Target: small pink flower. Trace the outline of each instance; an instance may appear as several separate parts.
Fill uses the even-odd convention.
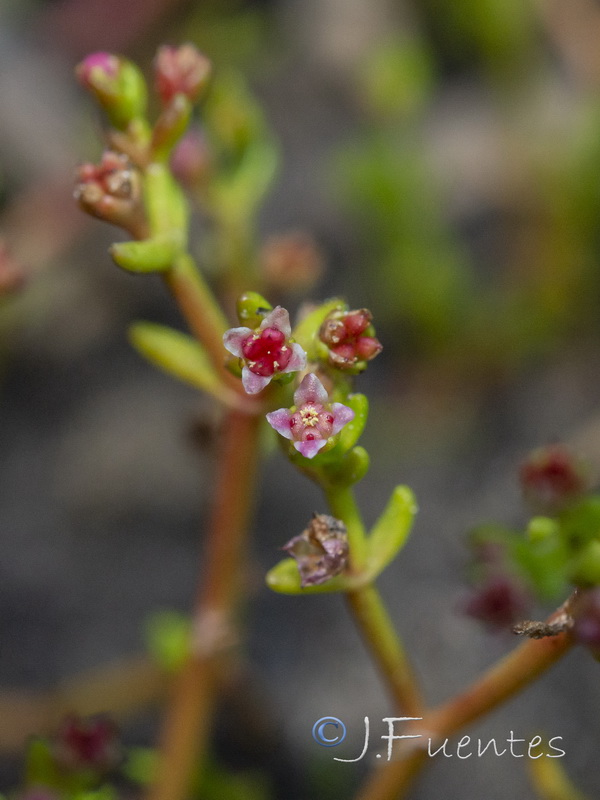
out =
[[[291,329],[288,311],[277,305],[263,320],[256,331],[246,327],[239,327],[228,330],[223,337],[225,349],[243,361],[242,380],[245,391],[249,394],[256,394],[266,387],[274,376],[285,373],[300,371],[306,366],[306,355],[302,347],[296,343],[290,343]]]
[[[211,70],[211,62],[191,44],[185,44],[179,47],[165,45],[159,48],[154,64],[155,70],[156,89],[164,105],[168,105],[177,94],[184,94],[190,102],[194,102],[206,86]]]
[[[335,436],[348,423],[354,418],[354,410],[340,403],[329,404],[327,392],[316,375],[311,373],[305,376],[294,395],[295,410],[280,409],[266,415],[269,423],[277,432],[293,442],[295,449],[307,458],[313,458],[327,443],[330,437]]]

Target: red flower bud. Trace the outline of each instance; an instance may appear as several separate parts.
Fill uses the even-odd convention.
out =
[[[343,370],[358,372],[366,368],[368,362],[377,356],[382,351],[382,345],[373,335],[372,322],[372,314],[366,309],[345,312],[339,311],[333,313],[324,322],[319,332],[319,338],[328,348],[328,360],[331,366]]]
[[[105,772],[117,765],[121,756],[121,751],[117,729],[113,722],[108,718],[99,716],[85,719],[74,716],[66,718],[55,739],[54,746],[56,761],[64,768],[75,771],[85,769],[89,769],[100,772]]]

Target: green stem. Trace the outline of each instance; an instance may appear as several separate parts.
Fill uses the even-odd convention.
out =
[[[413,671],[400,639],[388,614],[378,589],[373,585],[346,594],[348,605],[357,625],[381,672],[398,707],[409,716],[420,716],[424,708],[423,700]]]
[[[333,485],[324,489],[330,509],[334,517],[343,521],[347,530],[351,571],[358,572],[365,568],[367,560],[367,545],[365,528],[356,501],[352,487]]]
[[[388,686],[392,696],[399,707],[410,715],[418,716],[423,708],[423,701],[413,672],[400,639],[388,614],[380,594],[374,584],[364,588],[346,593],[347,602],[356,624],[367,646],[371,652]],[[352,488],[348,486],[342,487],[334,485],[324,489],[333,516],[343,521],[347,528],[351,569],[356,573],[366,568],[368,551],[365,529]]]
[[[422,720],[407,727],[406,734],[413,733],[428,736],[435,742],[451,735],[470,723],[487,714],[534,681],[566,653],[573,644],[572,637],[567,633],[539,640],[529,640],[521,645],[495,665],[463,692],[439,707],[425,713]],[[419,750],[377,771],[367,782],[355,800],[399,800],[405,796],[413,781],[428,760],[427,751]],[[552,621],[554,614],[548,621]]]

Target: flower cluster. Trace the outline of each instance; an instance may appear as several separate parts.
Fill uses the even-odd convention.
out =
[[[277,305],[262,321],[256,330],[246,327],[239,327],[228,330],[224,336],[224,345],[229,352],[240,359],[242,363],[242,381],[245,391],[250,394],[256,394],[266,387],[275,376],[300,371],[306,367],[306,355],[300,344],[290,343],[291,329],[288,311]]]

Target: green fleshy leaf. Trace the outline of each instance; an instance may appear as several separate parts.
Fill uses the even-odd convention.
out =
[[[344,455],[340,466],[336,470],[334,474],[328,476],[337,484],[348,486],[359,482],[366,474],[370,465],[370,458],[368,452],[362,447],[356,446]]]
[[[174,329],[158,324],[147,322],[139,322],[132,325],[129,330],[129,339],[136,350],[151,363],[171,375],[222,400],[227,398],[231,391],[222,384],[202,346],[190,336]]]
[[[413,493],[407,486],[398,486],[394,490],[384,511],[375,524],[368,538],[368,571],[378,574],[390,563],[405,545],[413,523],[418,507]]]
[[[110,255],[118,266],[127,271],[135,273],[145,273],[162,272],[171,268],[175,260],[181,252],[181,245],[169,237],[150,238],[142,241],[130,241],[113,244],[110,250]]]
[[[323,323],[330,313],[337,310],[343,310],[347,308],[347,304],[339,298],[333,298],[320,305],[304,317],[294,329],[293,334],[295,341],[299,343],[307,353],[309,360],[316,360],[318,353],[317,354],[318,333]]]
[[[345,425],[338,435],[338,442],[335,449],[346,452],[352,449],[362,434],[367,421],[369,408],[368,400],[365,395],[358,393],[349,396],[344,403],[353,410],[355,415],[353,420]]]
[[[154,658],[161,667],[167,671],[174,672],[182,666],[189,653],[190,647],[191,621],[184,615],[174,611],[162,611],[153,615],[147,622],[145,627],[147,645]]]
[[[364,575],[356,576],[338,575],[321,584],[312,586],[302,587],[297,562],[292,558],[286,558],[281,561],[267,573],[266,582],[269,588],[276,592],[289,595],[310,594],[317,594],[348,591],[363,586],[368,578]]]

